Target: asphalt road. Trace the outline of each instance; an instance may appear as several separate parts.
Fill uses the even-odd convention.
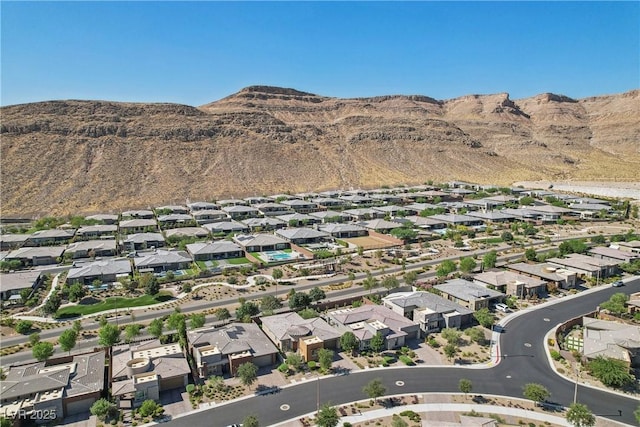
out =
[[[558,324],[588,312],[617,292],[631,293],[640,291],[640,278],[636,277],[622,288],[605,287],[600,291],[561,301],[553,305],[524,313],[507,323],[500,339],[502,359],[496,367],[482,369],[459,367],[409,367],[403,368],[359,371],[348,375],[309,381],[283,388],[278,394],[252,397],[174,419],[168,424],[179,427],[202,425],[223,426],[241,422],[246,415],[255,414],[262,425],[270,425],[316,411],[319,397],[320,404],[327,402],[336,405],[366,398],[361,389],[374,378],[380,378],[387,388],[387,395],[406,393],[441,392],[446,393],[458,392],[458,382],[462,377],[473,381],[473,394],[492,394],[523,398],[523,385],[533,382],[543,384],[551,393],[551,401],[567,406],[573,402],[575,384],[558,376],[552,371],[544,350],[544,338],[547,332]],[[640,400],[588,387],[578,386],[578,401],[587,405],[596,415],[631,425],[637,425],[632,412],[640,405]],[[403,381],[403,386],[396,385],[396,381]]]

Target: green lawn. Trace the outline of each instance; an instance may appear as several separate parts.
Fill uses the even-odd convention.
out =
[[[473,241],[476,243],[493,244],[502,243],[503,241],[503,239],[499,237],[492,237],[494,238],[478,239]]]
[[[98,303],[89,305],[80,305],[64,307],[58,310],[55,316],[57,318],[65,318],[91,314],[113,309],[118,308],[118,309],[157,304],[172,299],[172,295],[165,292],[161,292],[155,296],[145,295],[135,298],[111,297]]]
[[[214,268],[218,266],[218,262],[213,260],[211,261],[206,261],[208,262],[202,261],[197,261],[196,263],[201,270],[205,271],[209,269],[210,268]],[[207,262],[211,264],[212,265],[207,266]]]
[[[251,260],[250,262],[246,257],[241,257],[239,258],[232,258],[224,260],[226,261],[230,264],[236,264],[234,265],[241,264],[251,264]]]

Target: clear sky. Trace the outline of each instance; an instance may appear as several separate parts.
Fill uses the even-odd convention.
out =
[[[640,88],[640,2],[187,2],[1,2],[1,105],[56,99],[93,99],[148,102],[176,102],[197,106],[228,96],[249,85],[283,86],[334,97],[354,97],[396,94],[418,94],[444,99],[470,94],[509,92],[514,100],[550,91],[578,98]]]

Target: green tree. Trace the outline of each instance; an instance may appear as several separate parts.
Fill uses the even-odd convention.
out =
[[[470,273],[476,268],[477,264],[475,260],[473,258],[469,257],[464,257],[460,259],[459,267],[461,272],[466,273],[466,274]]]
[[[82,298],[86,295],[86,287],[79,283],[75,283],[69,287],[69,300],[72,301],[76,301]]]
[[[444,346],[443,350],[448,360],[450,360],[454,358],[459,350],[457,346],[456,345],[452,343],[448,343],[448,344]]]
[[[378,353],[384,348],[384,343],[385,341],[383,336],[378,331],[371,339],[369,343],[370,348],[375,352]]]
[[[527,206],[533,205],[535,201],[533,197],[527,196],[525,196],[520,198],[519,203],[520,205]]]
[[[391,427],[408,427],[408,423],[399,415],[397,414],[393,414],[392,418]]]
[[[411,226],[405,226],[397,228],[391,230],[390,234],[395,237],[403,241],[404,243],[412,241],[418,236],[418,232],[411,228]]]
[[[304,361],[303,357],[298,353],[290,352],[287,356],[286,360],[285,360],[287,364],[297,370],[303,365]]]
[[[125,327],[124,333],[125,331],[125,342],[130,343],[136,336],[140,335],[141,325],[137,324],[130,324]]]
[[[478,321],[480,325],[486,328],[491,328],[495,322],[495,316],[490,312],[488,308],[482,308],[473,314],[474,318]]]
[[[98,336],[98,344],[104,347],[110,347],[120,341],[120,329],[115,325],[107,323],[99,329]]]
[[[73,323],[72,328],[78,335],[82,330],[82,324],[80,320],[75,320]]]
[[[320,314],[315,310],[312,308],[305,308],[301,310],[297,313],[304,319],[309,319],[319,317]]]
[[[326,295],[324,291],[320,288],[316,286],[309,291],[309,296],[311,300],[312,301],[316,302],[326,298]]]
[[[273,270],[272,275],[273,279],[277,281],[283,278],[283,272],[281,269],[277,269],[277,268]]]
[[[242,363],[238,368],[235,376],[239,378],[243,385],[250,387],[257,379],[258,367],[254,364],[250,362]]]
[[[370,271],[367,271],[365,280],[363,280],[362,284],[363,288],[371,293],[371,291],[375,288],[379,286],[379,281],[374,277],[372,275]]]
[[[214,314],[218,320],[224,320],[228,319],[232,316],[227,308],[219,308],[215,310]]]
[[[551,394],[547,388],[540,384],[536,383],[527,383],[523,388],[523,393],[524,397],[538,404],[544,401],[549,398]]]
[[[382,380],[378,378],[372,380],[363,387],[363,393],[369,397],[369,398],[374,400],[374,403],[376,403],[378,398],[382,396],[386,393],[386,388],[382,382]]]
[[[157,318],[152,321],[147,329],[148,332],[153,336],[158,339],[163,335],[164,326],[164,322],[161,318]]]
[[[45,315],[51,315],[55,313],[59,308],[62,302],[62,296],[57,292],[53,292],[43,305],[42,310]]]
[[[336,408],[329,403],[324,403],[321,407],[316,416],[315,422],[318,427],[336,427],[339,422],[339,417]]]
[[[413,286],[416,282],[418,277],[418,273],[415,271],[410,271],[406,273],[405,273],[403,277],[405,283],[409,286]]]
[[[289,297],[289,307],[293,310],[297,310],[302,309],[308,307],[311,303],[311,297],[307,294],[303,292],[297,292]]]
[[[76,345],[77,339],[78,334],[75,329],[71,328],[73,329],[68,329],[63,331],[60,336],[58,340],[61,348],[64,351],[70,352]]]
[[[176,330],[181,338],[186,335],[186,316],[180,312],[173,312],[167,319],[167,326],[169,330]]]
[[[560,244],[558,248],[560,253],[560,255],[564,256],[571,253],[585,253],[588,248],[586,244],[581,240],[574,239],[572,240],[564,241]]]
[[[598,234],[599,235],[595,235],[590,238],[591,242],[595,244],[605,244],[606,242],[606,240],[605,236]]]
[[[456,271],[457,267],[455,262],[451,260],[444,260],[438,267],[436,271],[437,278],[438,277],[444,277],[455,271]]]
[[[612,295],[608,301],[602,303],[600,306],[603,309],[609,310],[611,313],[618,314],[624,313],[626,310],[625,305],[628,298],[626,294],[622,293],[617,293]]]
[[[141,275],[139,281],[141,286],[145,289],[145,293],[149,295],[155,295],[160,291],[160,286],[156,277],[151,273],[145,273]]]
[[[397,278],[394,276],[387,276],[381,282],[382,286],[388,290],[391,290],[396,288],[399,286],[399,282]]]
[[[464,379],[464,378],[459,380],[459,384],[458,384],[460,392],[464,393],[466,399],[467,394],[471,392],[472,390],[472,382],[468,379]]]
[[[462,334],[458,329],[452,328],[444,328],[441,332],[441,336],[449,343],[456,345],[458,344],[462,335]]]
[[[326,372],[330,369],[333,362],[334,355],[334,351],[327,349],[323,348],[318,351],[318,359],[321,369]]]
[[[579,403],[574,403],[570,405],[570,406],[566,414],[566,419],[575,427],[593,427],[596,422],[596,418],[586,405]]]
[[[354,350],[358,348],[359,344],[358,340],[352,332],[348,331],[341,336],[340,341],[340,346],[343,350],[353,354]]]
[[[35,359],[39,361],[44,361],[48,359],[53,355],[54,351],[54,347],[52,343],[48,342],[37,342],[32,348],[32,354]]]
[[[14,328],[18,333],[25,335],[31,330],[33,326],[33,321],[21,320],[19,321],[18,321]]]
[[[588,369],[590,373],[601,381],[604,385],[614,387],[622,387],[633,382],[634,380],[634,376],[630,374],[629,369],[623,361],[611,358],[606,358],[602,356],[599,356],[588,363]]]
[[[482,261],[484,269],[488,269],[495,268],[497,261],[497,252],[492,250],[484,255],[483,257],[483,261]]]
[[[500,237],[505,242],[511,242],[514,240],[514,236],[513,235],[511,232],[506,231],[502,233]]]
[[[364,248],[362,246],[358,246],[357,249],[357,253],[360,257],[361,256],[364,254]]]
[[[259,427],[259,422],[257,416],[253,415],[247,415],[243,420],[242,426],[245,427]]]
[[[162,407],[152,399],[148,399],[143,402],[138,411],[144,417],[156,417],[160,414]]]
[[[40,342],[40,337],[39,333],[35,332],[34,332],[29,335],[29,343],[33,346]]]
[[[251,301],[247,301],[243,298],[239,298],[240,305],[236,311],[235,316],[238,319],[244,322],[250,322],[252,317],[257,315],[260,313],[260,309],[256,303]]]
[[[31,295],[33,291],[31,288],[25,288],[20,291],[20,296],[23,303],[24,303],[28,300]]]
[[[638,406],[634,412],[634,416],[637,422],[640,424],[640,406]]]
[[[529,261],[535,261],[537,258],[537,253],[535,249],[533,248],[527,248],[525,252],[525,259]]]
[[[475,328],[470,328],[465,331],[465,333],[469,336],[471,340],[479,344],[480,345],[485,345],[487,341],[486,338],[484,331],[482,329],[473,327]]]
[[[205,325],[206,319],[205,315],[202,313],[195,313],[191,315],[189,319],[190,323],[190,327],[191,329],[195,329],[203,327]]]
[[[9,419],[4,417],[0,417],[0,427],[13,427],[13,423],[12,420]]]
[[[115,417],[118,411],[116,405],[106,399],[102,398],[93,403],[90,409],[91,414],[96,416],[103,421],[111,418]]]

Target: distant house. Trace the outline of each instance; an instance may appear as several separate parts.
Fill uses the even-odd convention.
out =
[[[369,232],[366,228],[357,225],[351,224],[326,224],[318,227],[318,229],[330,234],[332,237],[341,239],[344,238],[352,238],[357,237],[368,236]]]
[[[310,244],[319,243],[326,240],[330,240],[331,236],[329,233],[310,228],[289,228],[275,231],[276,235],[285,239],[296,245]]]
[[[183,213],[171,213],[173,214],[160,215],[157,220],[159,225],[162,229],[180,227],[189,227],[197,225],[194,217],[189,214]]]
[[[43,230],[37,231],[29,236],[23,246],[47,246],[65,244],[71,241],[75,234],[75,229],[70,230],[64,229],[52,229],[48,230]]]
[[[258,325],[250,323],[235,323],[216,328],[210,327],[187,332],[188,350],[193,357],[196,370],[200,378],[208,378],[212,375],[219,375],[226,374],[235,375],[237,369],[241,364],[249,362],[253,363],[259,367],[269,367],[274,365],[278,359],[278,350],[272,342],[267,338]]]
[[[105,355],[103,351],[75,356],[71,359],[65,358],[12,367],[7,371],[0,390],[1,410],[4,417],[12,419],[20,413],[23,418],[35,417],[42,418],[37,411],[47,410],[53,419],[46,422],[58,421],[68,416],[87,413],[93,403],[101,397],[105,387]],[[62,359],[67,361],[59,363]]]
[[[294,212],[290,207],[281,203],[271,202],[263,203],[255,205],[255,209],[256,207],[262,215],[267,216],[273,216],[284,215],[289,214]]]
[[[16,249],[24,245],[29,236],[28,234],[0,234],[0,250],[9,250]]]
[[[616,243],[619,249],[619,250],[629,252],[636,254],[640,256],[640,240],[632,240],[634,241],[622,242],[618,242]]]
[[[299,213],[308,213],[316,211],[320,208],[318,206],[316,203],[304,200],[294,199],[284,200],[280,203]]]
[[[219,222],[209,223],[202,225],[205,229],[209,230],[212,235],[223,234],[237,233],[238,232],[243,233],[249,231],[249,227],[247,225],[237,221],[223,221]]]
[[[357,221],[362,221],[374,219],[378,218],[382,218],[386,215],[379,211],[374,210],[370,208],[359,208],[355,209],[351,209],[345,210],[344,209],[343,214],[350,216],[350,220]]]
[[[133,408],[139,406],[146,400],[150,399],[160,402],[160,393],[169,390],[178,389],[182,392],[188,383],[188,378],[191,370],[179,343],[167,344],[161,344],[159,340],[151,340],[138,345],[125,345],[113,347],[111,365],[111,394],[120,402],[124,400],[130,400]]]
[[[580,277],[603,278],[612,276],[618,273],[618,262],[604,260],[599,258],[581,254],[569,254],[563,258],[552,258],[545,260],[549,263],[576,273]]]
[[[362,221],[356,224],[366,228],[381,233],[389,233],[391,230],[402,227],[401,223],[393,221],[389,221],[382,219],[372,219],[374,220]]]
[[[374,200],[369,197],[358,194],[347,194],[339,196],[339,199],[342,200],[348,204],[354,206],[366,206],[374,204]]]
[[[149,232],[153,232],[158,231],[158,227],[157,223],[155,219],[131,219],[127,220],[120,221],[119,225],[119,229],[121,234],[131,234]]]
[[[97,221],[101,224],[110,225],[117,225],[119,217],[118,215],[112,214],[97,214],[93,215],[90,215],[85,217],[86,220],[93,220]]]
[[[504,294],[487,288],[472,282],[462,279],[454,279],[433,287],[440,292],[442,297],[474,311],[484,308],[488,308],[491,303],[500,301],[504,298]]]
[[[405,346],[409,340],[420,338],[420,328],[417,322],[410,320],[387,307],[376,305],[364,305],[356,308],[348,308],[329,312],[326,316],[328,323],[336,327],[342,334],[348,331],[352,332],[359,341],[361,350],[369,348],[371,339],[379,332],[384,338],[384,348],[389,350]]]
[[[209,209],[205,210],[201,210],[193,211],[192,215],[198,224],[205,224],[219,222],[227,220],[229,217],[225,211],[219,210],[212,210]]]
[[[583,355],[589,360],[597,358],[599,356],[616,359],[623,361],[629,366],[636,367],[640,366],[640,327],[636,325],[632,325],[611,321],[596,319],[587,317],[583,317]]]
[[[470,212],[466,215],[468,216],[476,218],[486,223],[497,223],[512,222],[517,218],[515,216],[505,213],[499,210],[490,210],[485,212]]]
[[[131,276],[132,271],[131,262],[127,259],[109,260],[101,260],[79,265],[71,268],[67,275],[67,282],[71,284],[78,283],[85,285],[90,285],[97,280],[103,283],[115,283],[119,278]]]
[[[347,205],[349,202],[337,198],[327,197],[320,197],[318,198],[312,199],[312,202],[316,203],[319,207],[324,208],[334,208]]]
[[[628,263],[640,259],[640,253],[636,253],[631,251],[623,250],[613,247],[594,247],[587,252],[593,256],[604,260],[608,260],[621,263]]]
[[[300,226],[316,224],[320,222],[320,219],[316,217],[309,214],[303,213],[296,213],[289,214],[283,215],[278,215],[276,218],[285,222],[291,226]]]
[[[497,290],[507,295],[514,296],[520,298],[542,297],[547,294],[546,281],[533,277],[528,276],[511,271],[501,270],[490,270],[474,275],[474,283],[487,287],[492,286]]]
[[[98,239],[104,237],[111,237],[116,235],[119,227],[115,224],[101,224],[97,225],[83,226],[76,231],[76,239],[83,240],[89,240]]]
[[[325,211],[321,211],[310,213],[309,215],[319,219],[323,223],[339,223],[347,221],[350,219],[350,216],[345,214],[341,212],[330,210]]]
[[[373,210],[380,212],[385,216],[389,215],[391,217],[411,215],[417,214],[418,212],[412,209],[405,206],[389,205],[382,206],[372,207]]]
[[[9,252],[5,258],[6,261],[15,260],[20,260],[24,266],[33,266],[55,264],[59,263],[62,256],[65,250],[65,246],[43,246],[41,247],[22,247],[13,251]]]
[[[247,226],[252,231],[264,231],[275,230],[283,228],[289,225],[284,221],[280,220],[279,218],[268,217],[261,218],[251,218],[240,221]]]
[[[316,318],[304,319],[294,312],[262,317],[261,320],[263,331],[282,352],[300,352],[306,361],[313,360],[317,360],[317,352],[320,348],[337,349],[339,346],[340,332],[321,318]]]
[[[527,263],[515,263],[506,265],[507,269],[524,275],[541,279],[551,283],[556,286],[563,289],[572,288],[576,286],[576,273],[557,266],[546,263],[531,264]]]
[[[117,242],[112,239],[102,239],[104,240],[99,240],[77,241],[68,245],[65,251],[65,258],[69,256],[74,259],[80,258],[97,257],[108,257],[115,256],[117,252]]]
[[[188,269],[193,261],[191,257],[186,251],[155,250],[149,253],[141,253],[140,256],[133,259],[136,269],[140,272],[147,272],[151,271],[155,273],[159,273],[167,271],[172,271]]]
[[[408,221],[415,225],[416,227],[427,230],[433,230],[442,229],[446,228],[448,223],[441,220],[435,219],[431,216],[427,217],[417,216],[409,216],[402,219]]]
[[[432,219],[442,221],[446,223],[452,227],[461,226],[459,225],[470,227],[483,225],[484,222],[483,219],[468,215],[452,214],[438,214],[428,217]]]
[[[182,228],[168,229],[164,231],[166,238],[170,240],[173,238],[179,239],[186,238],[192,238],[201,239],[209,237],[210,233],[206,228],[202,227],[180,227]]]
[[[280,237],[270,234],[258,233],[260,234],[248,235],[236,235],[233,240],[246,250],[246,252],[263,252],[290,249],[291,245],[288,241]]]
[[[242,205],[231,205],[222,207],[222,211],[226,212],[228,216],[234,220],[240,220],[248,218],[260,216],[258,210],[253,207],[246,206]]]
[[[571,209],[550,205],[543,205],[541,206],[535,205],[528,207],[528,209],[537,213],[540,214],[540,220],[543,222],[555,222],[563,216],[568,215],[572,215],[575,213]]]
[[[158,212],[158,216],[162,216],[164,214],[186,214],[190,211],[187,207],[179,205],[165,205],[167,206],[163,206],[157,207],[155,210],[157,214]]]
[[[154,218],[154,212],[150,210],[131,210],[127,211],[123,211],[121,215],[122,219],[130,218],[145,219],[150,219]]]
[[[192,203],[188,203],[187,206],[192,214],[198,211],[205,210],[217,210],[220,208],[217,204],[209,202],[194,202]]]
[[[0,273],[0,300],[5,301],[10,300],[11,302],[15,301],[24,303],[20,297],[20,293],[25,289],[29,289],[32,292],[38,288],[43,282],[44,278],[41,272],[36,270],[29,270],[11,273]]]
[[[186,247],[187,252],[192,256],[195,261],[205,261],[243,257],[244,253],[243,249],[235,243],[225,240],[208,243],[199,243],[187,244]]]
[[[137,233],[128,235],[121,241],[121,245],[123,246],[124,250],[133,251],[148,249],[153,248],[159,248],[165,246],[165,239],[162,234],[158,233]]]
[[[430,292],[397,292],[389,295],[383,298],[383,305],[397,313],[419,324],[421,332],[425,335],[430,333],[437,332],[444,328],[461,328],[469,324],[473,321],[473,311],[454,302],[448,300]]]

